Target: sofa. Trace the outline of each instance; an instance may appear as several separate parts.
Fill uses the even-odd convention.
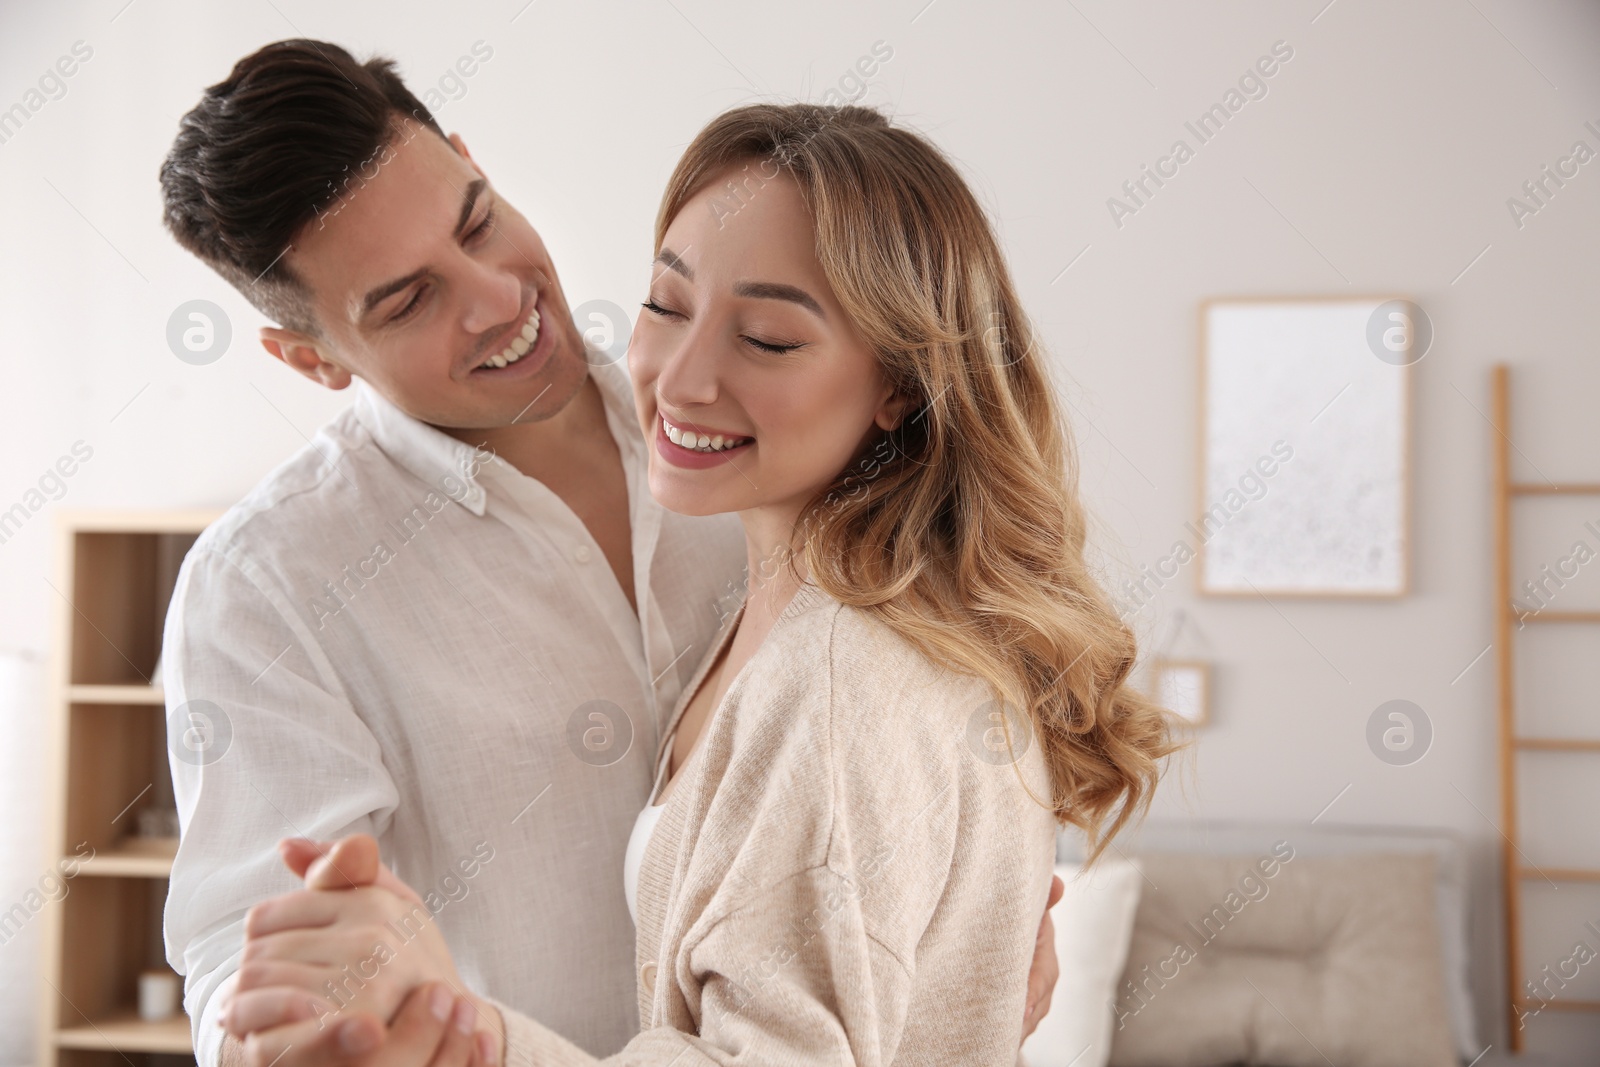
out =
[[[1535,1058],[1516,1058],[1479,1043],[1468,982],[1466,858],[1462,841],[1446,831],[1285,823],[1167,822],[1151,820],[1115,843],[1094,867],[1084,871],[1079,839],[1063,834],[1057,860],[1068,890],[1054,912],[1061,975],[1049,1015],[1022,1049],[1026,1067],[1327,1067],[1451,1067],[1549,1063]]]

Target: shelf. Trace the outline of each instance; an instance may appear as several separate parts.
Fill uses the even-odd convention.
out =
[[[193,1053],[189,1018],[181,1013],[171,1019],[153,1023],[141,1020],[135,1012],[124,1012],[93,1021],[89,1025],[59,1029],[56,1033],[55,1044],[59,1048],[186,1054]]]
[[[159,687],[143,684],[119,685],[94,685],[81,684],[68,686],[67,696],[68,702],[80,704],[164,705],[164,691]]]
[[[1538,622],[1572,622],[1595,623],[1600,622],[1600,611],[1552,611],[1525,612],[1519,615],[1513,612],[1512,616],[1514,620],[1531,623]]]
[[[1523,737],[1514,739],[1513,743],[1518,749],[1544,751],[1577,751],[1581,752],[1600,751],[1600,739],[1544,738]]]
[[[1591,495],[1600,494],[1600,484],[1585,484],[1577,483],[1562,485],[1554,485],[1539,483],[1511,483],[1506,487],[1510,493],[1516,495]]]
[[[56,510],[54,657],[51,670],[49,815],[44,833],[63,876],[71,878],[71,892],[39,915],[43,953],[36,1053],[29,1059],[41,1067],[193,1067],[190,1021],[184,1016],[146,1023],[134,1009],[142,973],[165,968],[161,922],[178,845],[176,838],[139,837],[137,827],[176,834],[166,821],[175,803],[171,782],[164,692],[159,677],[165,620],[184,558],[217,511],[127,512]]]
[[[79,876],[169,878],[177,847],[177,839],[157,838],[146,839],[128,838],[118,843],[114,848],[100,851],[92,858],[65,857],[62,862],[77,862]]]
[[[60,529],[88,533],[101,532],[117,534],[171,534],[196,536],[224,514],[225,510],[209,509],[197,509],[166,511],[126,511],[91,509],[57,509],[57,519]]]
[[[1569,998],[1557,998],[1543,1001],[1533,998],[1519,996],[1514,1000],[1518,1007],[1580,1012],[1600,1012],[1600,1000],[1584,1000]]]
[[[1528,866],[1518,868],[1519,877],[1528,880],[1543,880],[1573,882],[1600,882],[1600,869],[1583,869]]]

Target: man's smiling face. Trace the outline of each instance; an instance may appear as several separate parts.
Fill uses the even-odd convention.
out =
[[[413,417],[445,429],[484,429],[543,420],[561,410],[580,389],[587,373],[583,345],[545,247],[529,221],[498,196],[455,135],[450,143],[407,119],[397,119],[397,133],[366,169],[370,180],[352,179],[340,200],[319,212],[297,235],[284,261],[309,290],[320,338],[272,327],[261,331],[264,346],[297,369],[333,389],[358,375]]]

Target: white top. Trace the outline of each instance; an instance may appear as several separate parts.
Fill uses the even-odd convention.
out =
[[[649,796],[660,725],[718,629],[717,599],[741,588],[745,537],[736,517],[687,518],[664,511],[648,494],[646,450],[623,369],[594,367],[627,474],[640,616],[636,617],[597,544],[574,513],[543,484],[490,457],[474,474],[470,447],[410,417],[358,381],[356,401],[205,533],[183,564],[168,617],[163,656],[169,720],[180,724],[170,756],[184,837],[172,871],[165,921],[168,960],[186,979],[185,1001],[202,1067],[217,1063],[216,991],[237,969],[245,910],[260,899],[297,888],[274,847],[282,835],[333,838],[359,830],[374,834],[399,875],[426,896],[468,986],[554,1025],[595,1054],[615,1053],[637,1029],[633,932],[618,878],[634,819]]]
[[[638,814],[626,849],[624,865],[624,892],[630,916],[637,926],[637,894],[639,870],[645,850],[665,808],[665,803],[645,806]]]
[[[627,845],[624,862],[624,892],[628,908],[636,928],[638,923],[637,903],[639,874],[644,856],[666,804],[658,799],[667,782],[671,748],[681,721],[681,709],[676,705],[685,705],[696,693],[684,687],[673,706],[663,706],[663,725],[667,730],[660,743],[656,763],[655,779],[650,794],[651,803],[639,812]],[[724,632],[731,632],[740,623],[746,605],[741,595],[739,606],[723,617],[709,644],[702,649],[702,660],[721,644]],[[699,666],[710,669],[710,664],[700,664],[685,685],[704,685]],[[678,772],[680,778],[686,767],[693,763],[699,748],[697,743]]]

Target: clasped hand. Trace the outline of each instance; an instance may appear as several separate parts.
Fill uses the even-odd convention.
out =
[[[436,922],[418,895],[381,864],[375,839],[355,834],[330,846],[294,838],[279,843],[283,859],[308,888],[259,903],[248,912],[245,924],[246,941],[233,992],[223,1004],[220,1024],[243,1045],[249,1067],[496,1067],[503,1055],[503,1024],[495,1007],[465,989]]]

